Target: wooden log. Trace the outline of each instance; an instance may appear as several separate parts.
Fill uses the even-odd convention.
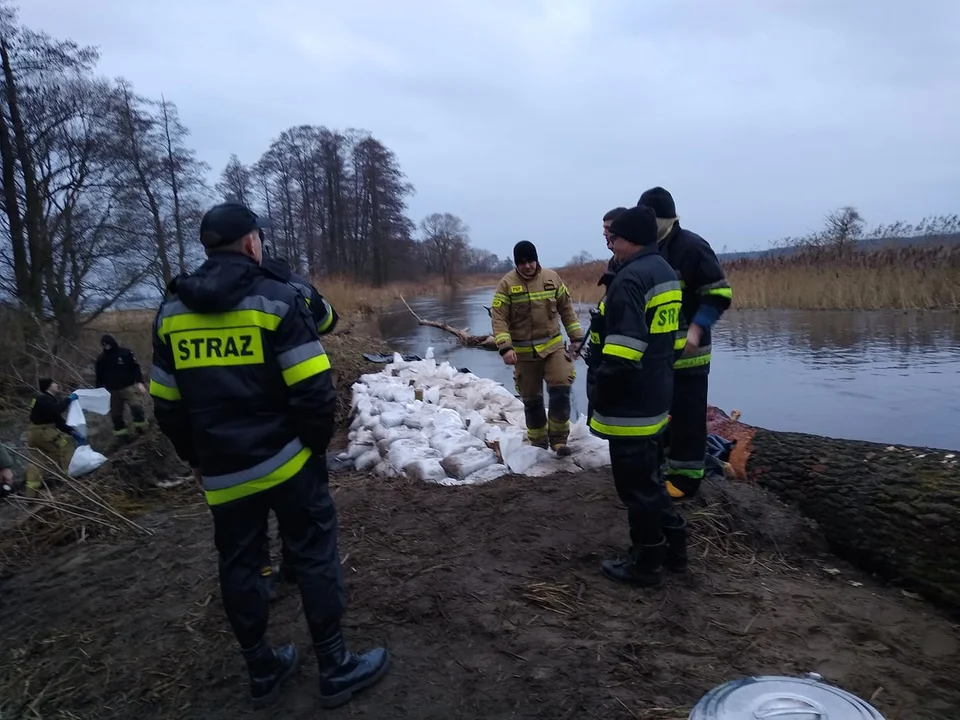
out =
[[[913,589],[927,598],[960,612],[960,452],[830,438],[800,433],[769,431],[742,423],[711,407],[707,421],[710,432],[737,442],[729,460],[733,476],[768,489],[817,523],[836,554],[885,579]]]
[[[463,346],[488,350],[497,350],[496,343],[492,335],[480,336],[471,335],[468,329],[458,329],[448,324],[436,321],[422,319],[409,305],[400,294],[399,298],[421,326],[436,328],[454,335]]]

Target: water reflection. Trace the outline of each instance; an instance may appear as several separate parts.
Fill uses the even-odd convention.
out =
[[[714,405],[742,410],[746,422],[770,428],[885,442],[951,448],[960,447],[960,315],[953,313],[746,311],[729,313],[716,329],[710,399]],[[504,366],[497,353],[460,348],[453,337],[433,328],[423,328],[401,304],[377,318],[382,337],[396,350],[422,354],[432,344],[438,357],[513,387],[512,369]],[[441,321],[479,335],[490,331],[490,320],[483,305],[489,305],[492,289],[412,299],[410,305],[422,318]],[[578,376],[574,388],[574,407],[586,409],[584,366],[578,362]],[[587,308],[582,308],[581,319],[585,326],[589,319]]]

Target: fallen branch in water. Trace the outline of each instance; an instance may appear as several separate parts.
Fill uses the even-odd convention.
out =
[[[437,328],[443,331],[454,335],[463,346],[474,348],[480,348],[488,350],[497,350],[496,343],[492,335],[482,336],[471,335],[468,329],[458,329],[444,323],[423,319],[411,308],[402,295],[397,294],[399,298],[421,326]]]

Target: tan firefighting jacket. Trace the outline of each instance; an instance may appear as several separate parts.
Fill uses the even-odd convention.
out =
[[[583,338],[583,332],[572,301],[566,288],[555,271],[541,267],[535,277],[526,281],[515,269],[503,277],[494,294],[491,310],[494,337],[501,356],[513,348],[520,360],[547,356],[564,346],[559,323],[561,318],[570,340],[579,343]]]

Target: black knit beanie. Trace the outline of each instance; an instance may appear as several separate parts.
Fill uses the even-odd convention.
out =
[[[642,205],[652,208],[655,212],[657,218],[670,219],[677,217],[675,203],[672,196],[668,191],[661,187],[657,186],[646,191],[642,194],[637,205]]]
[[[645,205],[641,205],[628,210],[611,223],[611,233],[635,245],[644,246],[656,243],[658,234],[657,219],[653,209]]]
[[[532,242],[526,241],[520,241],[515,246],[513,250],[513,254],[515,265],[519,265],[526,262],[538,262],[538,256],[536,247]]]
[[[52,384],[54,379],[47,377],[41,377],[38,381],[38,387],[41,392],[47,392]]]

